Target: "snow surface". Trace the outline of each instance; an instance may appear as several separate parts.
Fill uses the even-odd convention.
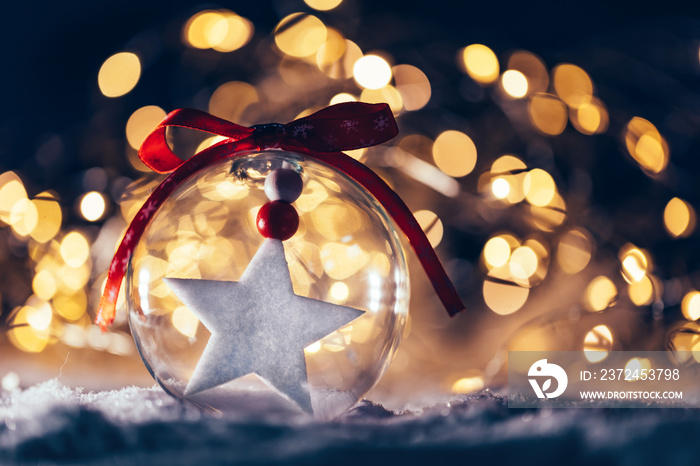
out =
[[[216,417],[173,399],[158,387],[87,393],[52,380],[26,389],[0,392],[0,464],[202,464],[350,464],[364,466],[370,464],[506,464],[529,465],[610,464],[637,465],[700,464],[700,411],[681,409],[508,409],[504,398],[487,390],[441,402],[428,407],[397,413],[365,401],[334,421],[321,422],[297,411],[273,411],[268,415],[243,412]]]

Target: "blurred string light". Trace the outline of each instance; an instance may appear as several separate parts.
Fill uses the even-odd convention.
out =
[[[141,63],[139,58],[136,54],[129,52],[120,52],[108,58],[102,65],[98,74],[98,84],[101,92],[108,97],[120,97],[130,92],[135,87],[139,80],[141,75]]]
[[[250,41],[254,32],[253,24],[247,19],[240,16],[229,10],[206,10],[193,15],[183,27],[182,36],[184,43],[194,48],[201,49],[213,49],[220,52],[232,52],[242,47]]]

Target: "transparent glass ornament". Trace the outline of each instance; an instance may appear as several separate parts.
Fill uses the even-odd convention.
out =
[[[169,393],[213,412],[296,409],[293,404],[254,376],[247,376],[188,397],[183,393],[211,334],[163,281],[167,277],[238,281],[264,239],[255,226],[256,211],[268,201],[263,190],[266,173],[281,167],[292,168],[301,174],[305,184],[302,194],[293,204],[301,217],[297,234],[283,243],[295,294],[363,310],[364,315],[304,349],[308,382],[314,414],[321,418],[334,417],[354,405],[375,385],[387,367],[399,342],[408,312],[409,282],[406,260],[400,244],[398,229],[385,210],[362,186],[332,167],[301,154],[273,150],[244,154],[208,167],[181,185],[155,214],[136,249],[127,270],[126,287],[131,330],[142,359],[157,382]]]

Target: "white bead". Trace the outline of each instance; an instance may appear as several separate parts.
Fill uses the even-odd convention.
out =
[[[282,168],[271,171],[266,178],[264,185],[264,192],[271,201],[280,200],[285,201],[290,203],[295,201],[301,194],[303,187],[303,181],[301,177],[295,170]]]

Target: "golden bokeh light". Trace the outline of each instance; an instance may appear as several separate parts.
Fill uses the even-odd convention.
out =
[[[0,220],[7,224],[11,224],[10,216],[14,205],[22,199],[27,199],[27,193],[19,177],[13,172],[5,172],[0,177]]]
[[[593,97],[593,84],[587,73],[581,68],[572,64],[562,64],[555,67],[553,71],[553,80],[554,88],[558,96],[570,107],[577,108],[584,104],[589,103]]]
[[[85,263],[89,256],[89,244],[86,238],[81,233],[74,231],[66,235],[61,242],[60,249],[60,254],[66,264],[71,267],[75,268],[79,267]]]
[[[618,257],[621,264],[621,269],[623,277],[628,283],[632,283],[642,280],[645,276],[649,268],[649,262],[644,252],[630,244],[625,244],[620,250]]]
[[[607,356],[613,345],[613,336],[611,330],[605,325],[597,325],[584,336],[583,349],[584,355],[589,362],[594,363],[604,360]]]
[[[602,311],[614,304],[617,297],[617,289],[614,283],[608,278],[604,276],[598,276],[590,282],[586,290],[584,304],[589,311],[596,312]]]
[[[387,103],[395,116],[399,114],[403,107],[403,102],[401,94],[394,86],[389,84],[379,89],[364,89],[361,94],[360,101],[368,103]]]
[[[431,86],[427,77],[421,70],[414,66],[403,64],[392,67],[392,70],[396,87],[401,95],[405,109],[409,111],[414,111],[423,108],[429,101],[431,97]]]
[[[433,248],[437,247],[441,241],[443,236],[444,230],[442,222],[434,212],[427,210],[421,210],[414,212],[414,216],[425,233],[430,243]]]
[[[527,90],[527,94],[532,94],[546,91],[549,84],[549,75],[546,67],[542,59],[528,51],[516,51],[510,57],[507,66],[508,70],[515,70],[523,74],[527,81],[528,86]]]
[[[199,323],[198,319],[186,306],[178,306],[173,312],[171,319],[173,326],[182,334],[187,337],[192,338],[196,335]]]
[[[318,68],[322,71],[326,69],[333,64],[338,62],[344,55],[347,49],[347,43],[345,38],[339,30],[329,27],[327,30],[327,34],[325,42],[319,49],[316,54],[316,61]]]
[[[556,190],[555,193],[551,201],[545,206],[540,206],[530,205],[530,211],[531,215],[529,219],[532,224],[543,231],[552,231],[563,223],[566,219],[566,204],[563,198]]]
[[[331,105],[333,105],[341,103],[352,102],[357,101],[357,98],[351,94],[347,93],[338,93],[332,97],[329,103]]]
[[[13,320],[13,328],[6,334],[10,342],[16,347],[22,351],[36,353],[43,351],[46,347],[50,338],[50,329],[48,328],[51,321],[51,308],[48,306],[48,322],[45,329],[37,329],[31,324],[30,319],[36,324],[43,326],[47,319],[46,309],[43,305],[39,305],[45,310],[37,310],[37,306],[27,305],[19,309]]]
[[[56,294],[52,300],[53,307],[60,316],[69,321],[75,321],[81,318],[86,313],[87,307],[87,298],[86,293],[82,290],[77,290],[71,294]]]
[[[341,4],[343,0],[303,0],[307,5],[312,8],[319,11],[327,11],[335,8]]]
[[[494,52],[487,46],[480,44],[472,44],[461,50],[460,64],[472,79],[478,83],[483,84],[490,84],[497,80],[500,69],[498,59]]]
[[[491,187],[492,194],[498,199],[503,199],[512,204],[516,204],[522,201],[525,197],[525,193],[523,189],[523,183],[527,168],[526,164],[516,157],[509,155],[505,155],[500,157],[492,163],[490,174],[492,178]],[[506,183],[500,181],[496,184],[496,180],[502,180]]]
[[[339,303],[345,302],[349,295],[349,289],[347,285],[343,282],[335,282],[330,289],[330,295],[334,302]]]
[[[696,223],[696,216],[695,209],[687,202],[674,196],[666,205],[663,216],[665,229],[673,238],[687,237],[694,231]]]
[[[205,10],[194,15],[188,20],[183,29],[183,38],[185,43],[195,48],[204,49],[211,48],[213,44],[221,42],[226,35],[228,26],[225,22],[225,18],[220,12],[211,10]]]
[[[531,205],[541,207],[550,204],[554,197],[556,192],[556,186],[554,181],[549,173],[541,169],[536,168],[528,172],[525,176],[523,182],[523,189],[525,193],[525,198]]]
[[[320,256],[323,268],[332,279],[341,281],[350,277],[358,272],[365,267],[371,258],[361,247],[355,244],[350,246],[343,244],[330,242],[323,245],[320,250]]]
[[[471,173],[476,164],[477,158],[477,150],[475,144],[469,136],[459,131],[451,130],[447,130],[440,134],[434,142],[432,150],[433,158],[438,168],[446,174],[453,177],[461,177]]]
[[[519,310],[525,303],[529,295],[529,289],[513,283],[507,283],[499,281],[495,281],[488,278],[483,282],[483,295],[486,305],[495,313],[501,315],[509,315]]]
[[[628,294],[632,302],[637,306],[645,306],[651,304],[654,299],[654,286],[651,279],[646,274],[639,280],[628,284]]]
[[[36,205],[31,201],[29,199],[23,198],[14,203],[10,211],[10,223],[14,232],[21,237],[26,237],[37,227],[39,219],[39,214]]]
[[[576,228],[564,233],[559,240],[556,256],[558,264],[563,271],[568,274],[576,274],[585,268],[590,261],[592,254],[592,241],[588,232],[580,228]]]
[[[84,218],[89,221],[96,221],[102,218],[106,210],[106,201],[104,196],[100,193],[95,191],[92,191],[85,194],[80,201],[80,212],[83,217]]]
[[[525,75],[520,71],[509,69],[502,74],[501,83],[505,92],[511,97],[516,98],[521,98],[526,96],[528,92],[528,81]]]
[[[60,229],[62,221],[62,211],[60,206],[56,199],[47,191],[38,195],[32,202],[37,210],[38,222],[35,228],[30,232],[30,236],[39,243],[46,243],[56,236]]]
[[[506,199],[511,190],[510,184],[506,178],[502,177],[498,177],[493,180],[491,184],[491,191],[493,195],[496,199]]]
[[[522,246],[515,249],[510,256],[509,265],[509,269],[512,277],[518,280],[526,280],[533,276],[537,270],[538,266],[538,258],[533,249],[527,246]]]
[[[696,290],[692,290],[687,292],[683,298],[681,304],[681,308],[683,316],[687,319],[691,321],[697,321],[700,317],[700,293]]]
[[[44,269],[37,272],[32,281],[32,288],[36,296],[43,300],[48,301],[53,297],[57,290],[57,285],[56,280],[51,272],[45,269]]]
[[[283,53],[293,57],[307,57],[316,53],[324,45],[327,35],[327,29],[323,22],[315,16],[297,12],[289,15],[280,21],[275,30],[275,43]]]
[[[609,123],[609,118],[607,110],[604,104],[598,99],[594,98],[591,102],[581,104],[579,107],[570,109],[570,119],[574,127],[583,134],[589,135],[602,133],[606,131]]]
[[[133,53],[127,52],[123,52],[110,56],[102,65],[98,74],[98,84],[101,92],[108,97],[117,97],[122,96],[130,92],[136,85],[140,79],[141,71],[141,64],[138,56]]]
[[[362,57],[354,63],[353,72],[354,79],[361,87],[374,90],[383,88],[392,80],[392,70],[388,62],[383,58],[377,55],[370,54]]]
[[[528,103],[528,115],[534,127],[541,132],[546,135],[554,136],[562,133],[566,127],[568,118],[566,105],[559,98],[550,94],[540,93],[533,96]]]
[[[239,49],[248,43],[252,37],[254,32],[254,27],[252,22],[247,19],[229,11],[222,12],[223,19],[220,19],[213,30],[212,39],[219,39],[210,41],[210,45],[214,50],[225,53],[234,51]],[[224,30],[223,33],[216,30]]]
[[[232,121],[236,121],[240,124],[246,124],[247,122],[244,117],[246,110],[260,100],[256,88],[247,83],[238,81],[230,81],[219,86],[212,95],[209,101],[209,113],[216,116]]]
[[[630,154],[643,170],[652,175],[656,175],[665,169],[668,164],[669,156],[669,149],[667,143],[653,124],[643,118],[637,117],[633,117],[627,125],[624,136],[627,149]]]
[[[138,150],[146,136],[165,118],[166,112],[158,106],[143,106],[136,110],[128,119],[125,130],[128,143],[133,148]]]
[[[501,236],[496,236],[488,240],[484,246],[483,255],[486,262],[489,268],[503,266],[507,264],[511,254],[511,246],[505,238]]]
[[[27,315],[26,313],[27,322],[33,329],[43,331],[48,329],[53,317],[53,310],[48,302],[43,301],[41,302],[37,302],[32,306],[27,306]]]
[[[356,62],[363,57],[363,53],[359,46],[350,40],[345,39],[344,45],[336,44],[334,39],[334,34],[329,32],[329,38],[319,50],[317,54],[317,64],[319,68],[324,74],[333,79],[345,79],[353,77],[353,70]],[[325,64],[324,63],[329,61],[340,49],[344,50],[341,56],[338,60]]]

